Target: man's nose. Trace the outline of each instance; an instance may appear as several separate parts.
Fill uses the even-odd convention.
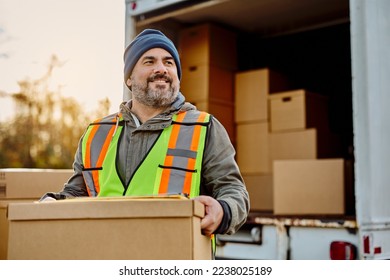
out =
[[[157,62],[156,62],[154,70],[155,73],[167,73],[167,68],[163,61],[159,61]]]

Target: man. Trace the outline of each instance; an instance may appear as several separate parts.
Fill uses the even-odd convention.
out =
[[[124,55],[124,81],[131,92],[133,99],[120,105],[120,112],[106,117],[91,124],[80,140],[74,163],[74,173],[60,193],[46,193],[40,201],[83,196],[155,195],[171,193],[184,194],[204,204],[206,213],[201,222],[202,233],[206,235],[219,234],[231,234],[237,231],[246,220],[249,209],[249,198],[238,167],[235,161],[235,152],[226,131],[219,121],[207,113],[198,111],[195,106],[187,102],[180,92],[181,67],[178,52],[171,40],[158,30],[146,29],[137,36],[126,49]]]

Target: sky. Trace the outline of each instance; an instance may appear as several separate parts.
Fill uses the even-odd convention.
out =
[[[125,0],[0,0],[0,92],[13,93],[19,90],[17,82],[26,79],[34,80],[40,78],[45,74],[52,55],[56,55],[63,64],[60,68],[56,68],[53,74],[52,85],[53,89],[61,88],[61,95],[69,97],[73,97],[89,111],[97,107],[98,101],[108,97],[111,102],[111,112],[117,111],[123,96],[123,52],[125,45]],[[2,98],[0,93],[0,120],[8,116],[15,109],[10,98]]]

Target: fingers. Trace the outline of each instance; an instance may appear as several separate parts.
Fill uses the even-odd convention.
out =
[[[49,196],[46,197],[38,202],[46,202],[55,201],[57,200],[51,197],[47,197]]]
[[[204,204],[205,208],[205,215],[201,221],[201,225],[202,233],[205,235],[209,236],[217,229],[221,222],[223,217],[223,209],[219,202],[213,198],[209,196],[199,196],[194,198],[194,200],[196,200]]]

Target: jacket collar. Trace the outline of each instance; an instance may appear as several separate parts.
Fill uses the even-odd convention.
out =
[[[165,120],[166,121],[171,120],[173,114],[178,113],[176,112],[183,111],[194,110],[195,106],[187,102],[185,102],[185,98],[181,92],[179,92],[177,97],[170,107],[162,113],[157,116],[151,120],[148,121],[148,122]],[[131,99],[128,101],[126,101],[120,104],[120,112],[122,113],[124,121],[129,121],[133,122],[133,119],[131,115],[132,100]]]

